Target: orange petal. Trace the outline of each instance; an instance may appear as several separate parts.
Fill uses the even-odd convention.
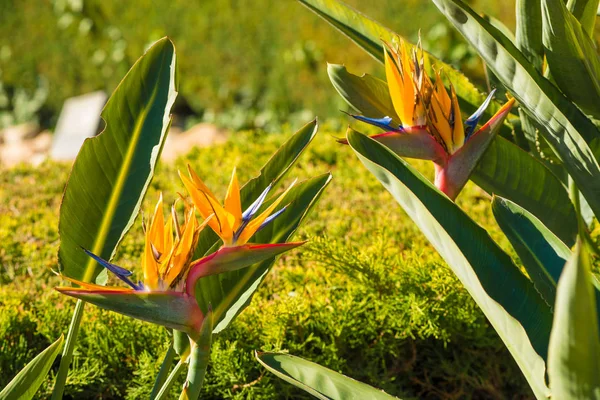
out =
[[[240,189],[238,180],[236,174],[236,169],[234,168],[232,175],[230,184],[225,198],[224,205],[225,210],[229,212],[234,218],[233,222],[230,225],[237,228],[240,225],[242,217],[242,209],[240,195]]]
[[[451,151],[451,154],[463,146],[465,139],[465,131],[462,119],[462,117],[457,97],[453,86],[451,85],[452,111],[451,111],[454,117],[454,122],[452,138],[453,146]]]
[[[203,184],[197,186],[197,182],[189,179],[180,173],[180,177],[189,193],[196,208],[204,219],[208,219],[213,213],[215,217],[210,219],[208,224],[226,243],[230,243],[233,237],[233,229],[230,223],[230,215],[218,202],[210,192],[206,192],[203,190],[206,186]]]
[[[269,207],[257,217],[250,222],[239,236],[236,244],[240,245],[246,243],[254,234],[259,228],[266,219],[274,212],[277,207],[293,187],[297,183],[294,181]]]
[[[67,287],[57,287],[56,290],[71,290],[94,291],[108,291],[115,292],[115,291],[122,292],[127,292],[134,291],[130,288],[124,287],[104,286],[86,282],[81,281],[62,275],[61,274],[61,278],[65,279],[74,284],[80,286],[79,288]]]
[[[395,110],[403,125],[410,126],[412,122],[412,104],[408,108],[406,103],[407,93],[412,88],[412,84],[407,88],[405,87],[403,78],[401,75],[399,68],[389,54],[390,49],[385,49],[384,52],[385,63],[386,79],[388,84],[389,92]],[[412,103],[412,97],[409,101]]]

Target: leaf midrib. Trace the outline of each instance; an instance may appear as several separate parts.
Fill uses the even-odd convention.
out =
[[[142,128],[154,101],[157,95],[158,85],[155,85],[151,95],[143,110],[136,120],[133,137],[129,142],[123,164],[119,170],[115,187],[111,194],[102,222],[91,251],[95,254],[101,254],[105,244],[111,224],[117,209],[117,205],[121,197],[125,183],[127,179],[127,172],[130,170],[140,137],[142,133]],[[85,273],[83,279],[85,283],[92,279],[94,273],[96,261],[91,258],[89,258],[85,268]],[[159,74],[163,69],[164,63],[161,63]]]

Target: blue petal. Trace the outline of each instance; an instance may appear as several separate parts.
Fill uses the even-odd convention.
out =
[[[272,187],[272,184],[269,184],[261,194],[242,214],[242,221],[239,227],[236,231],[233,236],[233,240],[235,243],[245,228],[261,206]]]
[[[271,215],[267,218],[265,220],[260,226],[257,230],[257,232],[264,228],[265,227],[274,220],[286,210],[288,206],[286,204],[286,206],[282,208],[276,212]]]
[[[481,105],[465,122],[465,141],[471,136],[475,129],[477,125],[479,120],[489,105],[494,94],[497,89],[493,89],[490,93],[486,99]]]
[[[261,206],[272,187],[272,184],[269,184],[257,199],[243,212],[242,216],[242,220],[246,222],[250,221],[255,214]]]
[[[378,127],[387,131],[400,131],[399,127],[392,126],[392,118],[388,116],[381,118],[370,118],[358,115],[350,114],[353,118],[363,122],[365,122]]]
[[[109,262],[94,254],[86,249],[83,248],[84,252],[104,267],[110,271],[120,279],[136,290],[141,290],[141,286],[133,283],[128,277],[132,275],[132,272]]]

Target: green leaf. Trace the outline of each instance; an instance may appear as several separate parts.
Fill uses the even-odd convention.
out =
[[[562,182],[543,164],[538,160],[512,143],[498,136],[491,144],[474,171],[471,177],[472,181],[489,193],[510,199],[531,212],[538,218],[565,243],[574,244],[577,231],[577,223],[575,211]]]
[[[47,348],[39,354],[22,369],[8,384],[0,393],[0,400],[27,400],[32,399],[42,383],[45,381],[46,376],[59,352],[65,338],[61,335],[58,339]]]
[[[170,40],[165,38],[155,43],[134,65],[111,96],[102,113],[107,126],[100,135],[85,141],[75,161],[63,198],[60,211],[59,230],[61,241],[59,251],[60,272],[68,277],[87,282],[94,281],[103,268],[81,251],[81,246],[108,260],[112,258],[121,239],[132,225],[152,177],[170,122],[169,114],[177,93],[175,87],[175,49]]]
[[[585,112],[596,118],[600,118],[600,59],[596,51],[595,43],[584,31],[579,22],[567,9],[562,0],[542,0],[543,28],[543,42],[546,49],[547,62],[553,78],[561,90]]]
[[[532,282],[525,277],[507,254],[500,249],[485,230],[468,217],[456,204],[438,190],[414,168],[380,144],[370,138],[350,131],[347,139],[360,160],[396,199],[452,269],[487,317],[502,339],[520,367],[536,396],[541,399],[546,397],[548,391],[544,379],[545,370],[544,361],[546,357],[552,317],[550,308],[536,290]]]
[[[298,0],[302,4],[325,20],[377,60],[383,62],[383,54],[382,39],[392,43],[397,34],[349,6],[338,0]],[[435,78],[434,70],[443,70],[447,80],[453,84],[462,109],[469,114],[474,112],[484,102],[485,98],[469,80],[465,75],[428,53],[424,51],[424,62],[426,71],[430,77]],[[491,118],[501,106],[497,102],[493,101],[486,111],[483,118]],[[410,50],[415,46],[405,39],[404,40]]]
[[[242,208],[245,209],[258,197],[269,184],[273,184],[274,188],[287,174],[303,152],[314,138],[317,132],[318,128],[317,120],[315,119],[300,129],[285,142],[261,169],[259,175],[246,183],[241,190],[241,196]],[[210,229],[204,229],[201,233],[195,253],[195,258],[200,258],[208,253],[220,240],[218,236]]]
[[[599,0],[568,0],[567,7],[569,10],[580,23],[587,35],[593,38],[596,18],[599,8]]]
[[[494,193],[512,200],[531,211],[558,235],[566,243],[573,244],[577,229],[577,223],[574,209],[563,184],[545,165],[509,141],[500,137],[496,137],[481,158],[471,177],[474,182],[489,193]],[[354,108],[367,117],[379,118],[386,115],[393,117],[386,102],[380,93],[387,93],[387,83],[365,75],[361,77],[349,73],[344,66],[330,65],[328,71],[331,79],[340,95]]]
[[[511,243],[539,292],[551,307],[555,302],[557,285],[565,264],[572,254],[571,250],[538,219],[532,214],[518,205],[506,199],[495,196],[492,202],[492,210],[498,224]],[[600,311],[600,282],[596,279],[592,279],[597,294],[596,299],[596,308]]]
[[[350,106],[363,115],[373,118],[391,117],[394,124],[399,126],[401,122],[393,106],[391,98],[389,94],[388,86],[386,82],[367,74],[360,76],[355,75],[348,72],[345,66],[334,64],[328,64],[328,75],[335,89],[347,103]]]
[[[541,6],[539,0],[516,0],[516,33],[515,44],[529,61],[533,64],[536,69],[541,72],[544,58],[544,50],[542,40],[542,25]]]
[[[249,303],[253,294],[276,259],[272,258],[242,270],[201,278],[196,285],[196,295],[201,309],[206,311],[209,305],[213,306],[215,322],[215,333],[221,332]],[[292,236],[319,198],[331,178],[331,174],[325,174],[300,183],[290,190],[281,203],[289,205],[283,214],[254,236],[253,243],[283,243],[289,241]],[[270,201],[264,203],[263,208],[269,205]]]
[[[596,306],[595,292],[591,281],[590,258],[585,246],[578,240],[575,250],[566,265],[558,283],[554,319],[550,341],[548,365],[548,374],[553,398],[575,400],[600,399],[600,339]]]
[[[511,243],[517,253],[539,292],[550,305],[554,305],[556,293],[556,286],[565,262],[571,255],[570,249],[539,220],[525,209],[506,199],[495,196],[492,202],[492,210],[496,221]]]
[[[504,85],[538,122],[546,128],[541,133],[564,163],[565,167],[576,183],[596,215],[600,215],[600,167],[587,143],[600,135],[599,131],[589,119],[553,85],[535,69],[508,39],[460,0],[433,0],[437,6],[475,48]]]
[[[361,400],[365,399],[382,400],[398,399],[380,390],[317,364],[292,355],[276,353],[264,353],[256,352],[256,358],[266,369],[282,379],[307,392],[318,399],[327,400],[331,399],[348,400]]]

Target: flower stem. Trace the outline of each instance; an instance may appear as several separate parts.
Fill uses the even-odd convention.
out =
[[[180,397],[180,400],[195,400],[199,398],[200,393],[210,356],[210,341],[206,345],[193,343],[192,347],[191,358],[187,376],[183,391]]]
[[[209,309],[200,330],[199,337],[195,340],[191,340],[191,358],[186,381],[179,400],[195,400],[199,398],[200,393],[210,357],[210,352],[213,327],[213,318],[212,307],[209,306]]]
[[[181,371],[182,367],[186,364],[187,359],[181,358],[179,361],[164,383],[164,384],[154,399],[155,400],[163,400],[167,398],[170,390],[173,385],[175,380],[178,376]]]
[[[79,330],[84,310],[85,302],[79,299],[76,304],[63,351],[58,372],[56,378],[51,399],[54,400],[61,400],[62,398],[71,361]]]
[[[169,375],[169,371],[173,363],[175,355],[175,351],[172,344],[168,349],[165,355],[158,374],[155,381],[152,391],[150,395],[150,399],[156,399],[159,392],[165,383],[166,380]]]

